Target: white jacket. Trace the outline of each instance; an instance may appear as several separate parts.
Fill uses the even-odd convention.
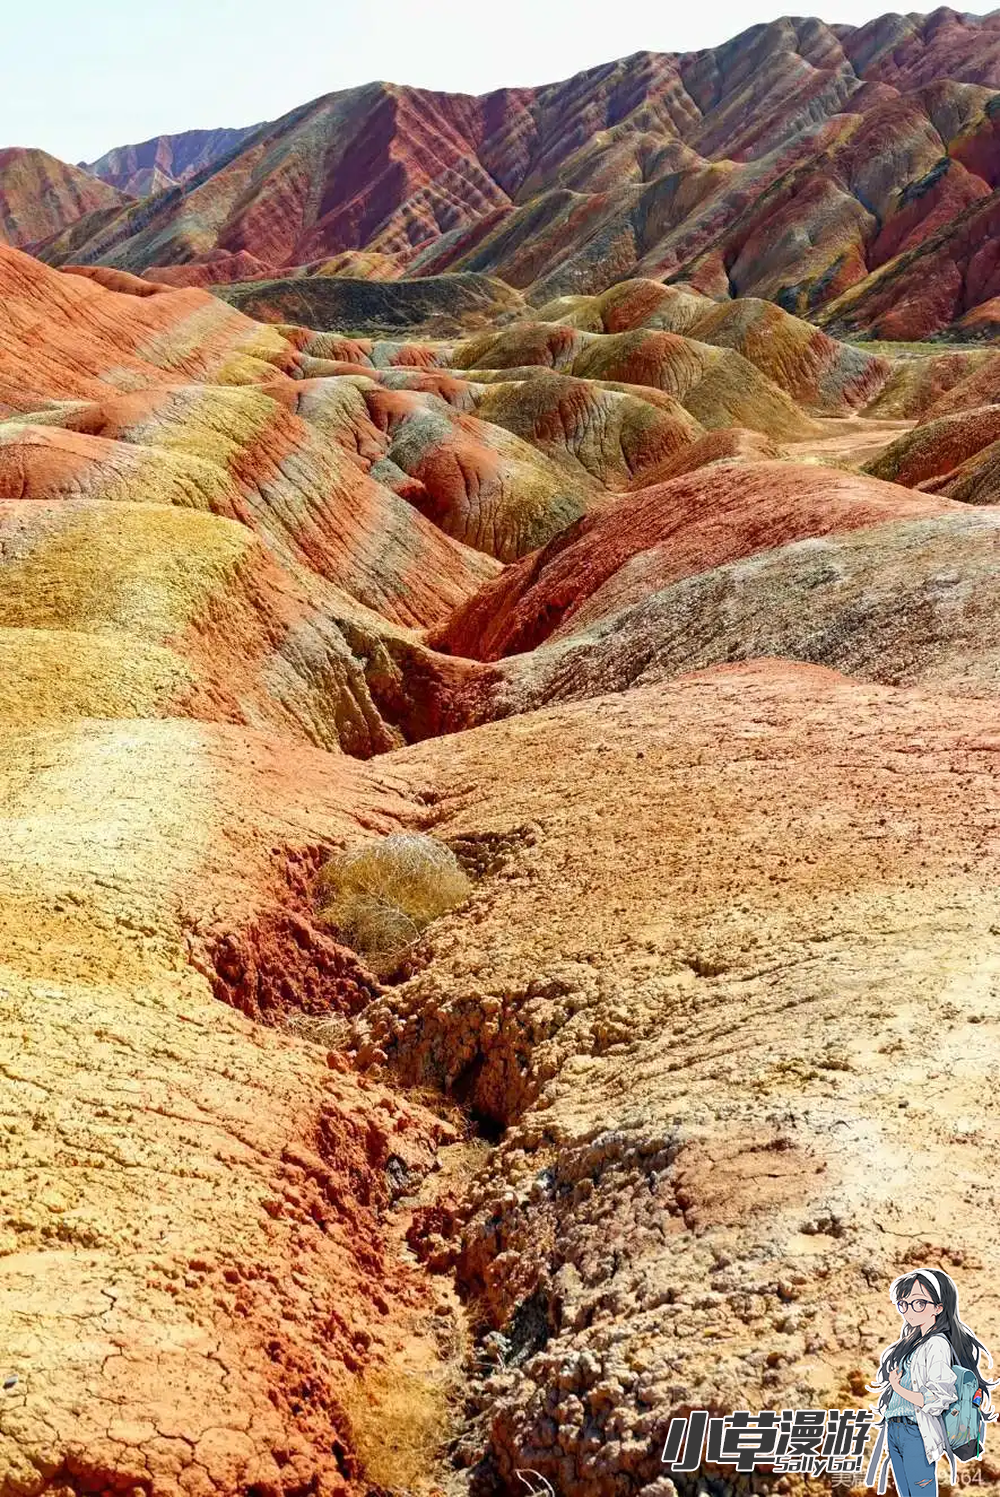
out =
[[[927,1460],[934,1466],[942,1454],[949,1454],[953,1485],[955,1480],[955,1461],[948,1445],[943,1415],[955,1400],[957,1389],[957,1377],[952,1369],[953,1353],[949,1342],[943,1334],[936,1333],[918,1343],[911,1356],[909,1369],[911,1389],[924,1395],[923,1407],[911,1406],[922,1439]],[[869,1470],[868,1486],[872,1484],[872,1479],[885,1436],[884,1423]],[[879,1487],[879,1492],[884,1492],[889,1463],[886,1461]]]

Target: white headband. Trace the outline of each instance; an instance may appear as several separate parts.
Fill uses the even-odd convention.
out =
[[[900,1276],[893,1282],[890,1292],[891,1297],[895,1300],[895,1292],[897,1287],[905,1278],[922,1279],[931,1285],[938,1299],[938,1303],[942,1303],[940,1284],[935,1274],[928,1270],[921,1269]]]

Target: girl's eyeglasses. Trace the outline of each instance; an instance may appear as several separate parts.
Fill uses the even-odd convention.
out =
[[[897,1301],[897,1308],[900,1313],[905,1314],[909,1309],[919,1314],[925,1310],[931,1305],[932,1301],[924,1298],[917,1298],[910,1301],[902,1300]]]

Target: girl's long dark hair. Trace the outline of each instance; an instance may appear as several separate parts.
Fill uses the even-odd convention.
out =
[[[900,1299],[909,1299],[917,1285],[917,1298],[922,1293],[934,1304],[940,1304],[942,1308],[927,1335],[944,1334],[952,1347],[952,1363],[966,1367],[976,1375],[983,1397],[981,1406],[986,1419],[991,1421],[997,1418],[997,1412],[990,1410],[990,1390],[998,1382],[985,1380],[979,1367],[980,1354],[984,1354],[988,1366],[993,1366],[993,1359],[988,1350],[959,1318],[957,1288],[952,1279],[940,1269],[933,1270],[933,1280],[918,1269],[896,1279],[891,1286],[890,1295],[894,1305]],[[892,1395],[887,1373],[894,1367],[901,1367],[912,1350],[924,1339],[918,1327],[908,1327],[898,1341],[888,1348],[882,1358],[876,1383],[871,1386],[872,1391],[882,1389],[877,1408],[884,1409]],[[934,1289],[935,1280],[939,1286],[939,1292]]]

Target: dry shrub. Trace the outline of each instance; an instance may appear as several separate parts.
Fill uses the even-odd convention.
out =
[[[284,1017],[284,1027],[287,1031],[329,1050],[342,1050],[348,1046],[352,1033],[352,1020],[345,1015],[337,1013],[315,1015],[293,1012]]]
[[[443,1459],[445,1446],[454,1433],[455,1416],[448,1388],[441,1380],[422,1377],[399,1366],[370,1372],[337,1393],[350,1422],[352,1442],[369,1481],[390,1492],[419,1493],[434,1485],[436,1491],[435,1470]]]
[[[386,958],[412,942],[431,921],[463,902],[471,892],[472,884],[451,849],[422,833],[402,833],[389,836],[331,860],[320,873],[321,908],[319,915],[355,950],[370,957]]]

